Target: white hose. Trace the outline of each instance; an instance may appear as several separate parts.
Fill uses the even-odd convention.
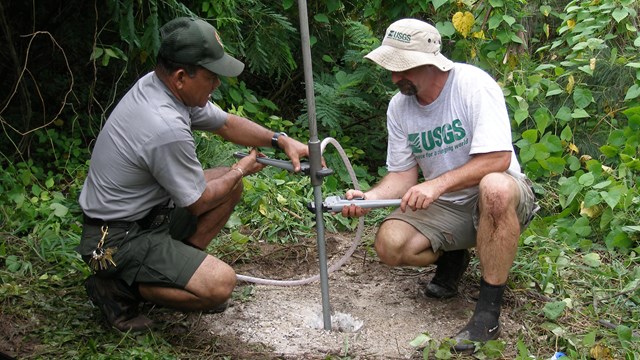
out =
[[[296,280],[279,280],[258,278],[239,274],[237,274],[237,280],[242,281],[265,285],[286,286],[295,286],[304,285],[319,280],[320,276],[319,274],[308,278]],[[329,274],[338,269],[351,257],[360,243],[364,226],[364,217],[360,217],[354,240],[351,246],[342,258],[328,268],[328,272]],[[354,189],[359,190],[359,185],[354,171],[345,152],[338,142],[332,138],[325,138],[321,143],[321,154],[323,154],[327,144],[330,143],[337,149],[347,169],[354,188]],[[316,211],[320,211],[318,208]]]

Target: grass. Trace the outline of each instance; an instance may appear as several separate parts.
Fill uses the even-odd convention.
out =
[[[46,261],[31,247],[23,245],[29,242],[2,232],[3,255],[0,259],[0,334],[0,351],[18,356],[22,359],[171,359],[197,358],[214,359],[277,358],[269,349],[210,334],[198,315],[154,310],[154,319],[159,319],[156,331],[140,335],[120,333],[106,328],[98,309],[94,308],[85,295],[82,283],[88,272],[78,258],[62,265]],[[573,359],[639,359],[640,298],[638,287],[640,280],[640,258],[637,252],[617,253],[602,251],[582,252],[544,238],[531,235],[524,238],[511,276],[510,289],[518,300],[517,322],[522,323],[524,329],[519,335],[518,358],[544,358],[555,350],[563,351]],[[251,301],[251,294],[240,288],[234,296],[243,301]],[[483,347],[481,354],[486,358],[500,358],[500,353]],[[248,242],[245,254],[255,254]],[[9,254],[21,254],[12,260]],[[441,344],[432,343],[435,349]]]

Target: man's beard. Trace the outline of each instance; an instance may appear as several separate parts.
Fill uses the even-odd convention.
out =
[[[404,95],[409,96],[414,96],[418,93],[416,86],[410,81],[406,79],[402,79],[397,82],[396,85],[401,93]]]

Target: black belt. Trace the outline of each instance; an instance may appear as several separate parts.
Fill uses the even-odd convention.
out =
[[[169,214],[173,207],[169,207],[162,205],[153,207],[151,211],[146,216],[141,219],[134,221],[110,220],[112,221],[107,220],[92,218],[83,213],[83,218],[84,224],[94,226],[105,226],[116,228],[123,228],[128,229],[133,223],[137,223],[140,228],[145,229],[154,229],[169,221]]]
[[[118,228],[129,228],[133,223],[134,222],[124,221],[108,221],[100,219],[92,218],[88,216],[85,214],[83,214],[83,220],[84,224],[94,226],[103,226],[105,225],[109,227]]]

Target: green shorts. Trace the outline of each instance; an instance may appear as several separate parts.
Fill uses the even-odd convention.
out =
[[[150,283],[179,288],[184,288],[197,269],[207,256],[205,252],[184,243],[195,231],[197,224],[197,217],[190,214],[186,209],[177,208],[171,211],[168,222],[153,229],[142,229],[137,223],[133,222],[128,226],[113,226],[107,229],[108,233],[103,244],[105,251],[111,249],[113,253],[112,257],[115,265],[108,264],[106,269],[95,271],[100,276],[121,278],[130,285],[134,283]],[[95,226],[84,224],[78,251],[85,262],[90,263],[91,255],[96,248],[102,236],[102,230],[100,226]]]
[[[477,197],[463,204],[459,204],[442,200],[435,200],[428,208],[415,211],[408,210],[404,213],[397,209],[388,216],[385,221],[391,219],[401,220],[411,225],[430,240],[433,251],[448,251],[471,248],[476,245],[477,228],[479,213]],[[519,220],[521,233],[526,228],[539,208],[535,200],[535,196],[531,187],[532,183],[529,179],[512,177],[518,185],[520,192],[520,201],[516,210]]]

